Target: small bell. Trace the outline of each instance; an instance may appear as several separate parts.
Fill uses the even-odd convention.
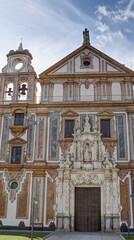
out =
[[[29,89],[26,87],[26,84],[22,84],[22,87],[18,90],[20,90],[20,94],[22,95],[26,95],[26,91]]]
[[[13,88],[10,88],[5,92],[8,93],[8,96],[11,96],[13,92],[12,89]]]

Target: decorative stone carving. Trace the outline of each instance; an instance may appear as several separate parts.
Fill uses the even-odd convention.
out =
[[[19,125],[15,126],[17,125],[13,125],[8,128],[10,129],[12,134],[15,136],[22,136],[26,131],[27,127],[25,126]]]
[[[115,158],[113,154],[111,157],[108,151],[105,147],[101,139],[101,135],[99,131],[95,129],[92,133],[90,130],[91,126],[89,122],[89,118],[87,114],[86,116],[85,123],[83,132],[81,132],[79,121],[76,122],[74,133],[74,137],[73,142],[67,152],[67,153],[61,155],[61,161],[60,168],[58,172],[56,192],[56,205],[57,227],[60,229],[64,228],[64,231],[70,231],[70,225],[73,230],[74,225],[75,211],[74,212],[75,187],[100,187],[102,199],[101,198],[103,212],[101,212],[102,220],[102,226],[106,226],[106,231],[110,231],[111,225],[111,219],[113,219],[113,225],[117,230],[119,226],[119,215],[120,211],[119,206],[118,183],[118,178],[117,173],[118,171],[115,167]]]
[[[83,172],[75,175],[72,175],[71,180],[71,181],[74,185],[79,184],[92,184],[90,183],[95,184],[101,184],[103,182],[103,178],[102,180],[101,176],[95,174],[90,172],[85,172],[83,175]]]
[[[102,167],[108,169],[112,168],[112,164],[109,160],[109,154],[107,150],[106,150],[104,154],[104,159]]]
[[[22,170],[18,172],[16,171],[9,171],[6,169],[5,168],[4,175],[4,180],[6,188],[5,190],[8,192],[9,192],[9,198],[11,202],[15,202],[14,201],[16,198],[16,194],[20,191],[21,187],[21,183],[24,181],[25,177],[25,170]]]
[[[106,208],[106,213],[107,215],[111,214],[112,210],[111,208],[110,197],[110,193],[111,191],[109,181],[106,181],[105,186],[105,194]]]
[[[41,199],[41,196],[43,196],[44,183],[44,177],[36,176],[34,176],[33,179],[33,195],[32,199],[33,203],[31,204],[34,204],[34,223],[37,224],[42,225],[42,221],[43,213],[42,208],[43,210],[43,197]]]
[[[59,116],[59,112],[57,111],[50,113],[50,138],[49,149],[49,153],[50,159],[56,161],[58,157],[58,127],[59,121],[58,123]]]
[[[5,112],[4,115],[3,131],[2,134],[2,139],[1,143],[2,141],[1,152],[1,159],[5,161],[7,160],[7,144],[9,136],[9,127],[11,123],[11,117],[10,112]]]

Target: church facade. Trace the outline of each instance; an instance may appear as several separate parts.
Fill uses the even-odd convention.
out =
[[[55,229],[63,231],[117,231],[123,223],[127,224],[130,228],[134,228],[134,108],[134,72],[95,48],[90,43],[89,32],[86,28],[83,33],[83,45],[42,73],[38,77],[31,63],[32,59],[31,53],[20,44],[16,51],[12,50],[7,54],[7,64],[0,74],[0,228],[7,228],[30,229],[33,220],[35,227],[46,229]],[[41,96],[39,97],[37,91],[37,82],[41,86]]]

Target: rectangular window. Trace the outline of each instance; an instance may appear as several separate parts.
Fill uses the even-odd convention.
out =
[[[73,100],[73,85],[68,85],[68,100]]]
[[[48,85],[45,85],[44,88],[44,94],[43,99],[44,101],[48,101]]]
[[[132,98],[131,89],[131,85],[132,84],[128,83],[126,85],[126,99],[131,99]]]
[[[65,132],[64,137],[67,138],[73,138],[73,135],[72,135],[74,132],[74,120],[70,119],[72,120],[68,119],[66,120],[65,121]]]
[[[24,123],[24,113],[17,113],[15,114],[14,125],[23,125]]]
[[[22,147],[20,146],[14,146],[13,148],[12,146],[11,157],[11,163],[13,163],[17,164],[21,163],[21,159]]]
[[[107,100],[107,85],[106,84],[102,84],[101,87],[101,92],[102,100]]]
[[[101,119],[100,125],[101,123],[101,128],[102,138],[109,138],[110,136],[110,119]]]

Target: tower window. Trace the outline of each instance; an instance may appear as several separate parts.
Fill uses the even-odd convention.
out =
[[[100,126],[101,124],[101,128],[102,138],[109,138],[110,136],[110,119],[101,119]]]
[[[65,136],[64,134],[65,138],[73,138],[73,135],[72,135],[74,132],[74,119],[68,119],[66,120],[65,121]]]
[[[21,159],[22,147],[20,146],[14,146],[13,148],[12,146],[11,157],[11,163],[17,164],[21,163]]]
[[[14,125],[23,125],[24,123],[24,113],[17,113],[15,114]]]

